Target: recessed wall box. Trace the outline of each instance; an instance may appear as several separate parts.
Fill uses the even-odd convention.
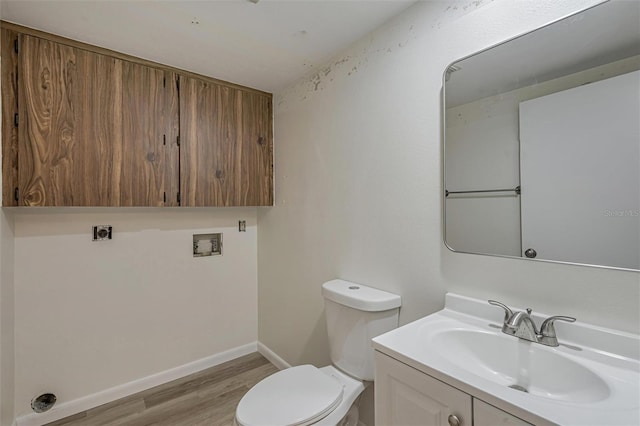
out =
[[[201,257],[217,255],[222,255],[222,233],[213,233],[211,234],[193,234],[193,257]]]

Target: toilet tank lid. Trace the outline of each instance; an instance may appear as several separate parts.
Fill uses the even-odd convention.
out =
[[[359,284],[339,279],[335,279],[324,283],[322,286],[322,295],[327,299],[345,306],[364,311],[385,311],[401,307],[401,296],[381,290]]]

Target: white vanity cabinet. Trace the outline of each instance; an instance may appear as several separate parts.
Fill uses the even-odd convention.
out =
[[[383,426],[402,425],[431,426],[448,426],[452,421],[454,426],[457,417],[460,426],[472,426],[472,397],[465,393],[377,351],[375,355],[376,368],[375,383],[375,411],[376,425]]]
[[[397,360],[376,350],[375,355],[376,368],[375,387],[375,417],[377,426],[524,426],[530,424],[480,400]]]
[[[520,419],[481,400],[474,398],[473,401],[473,425],[478,426],[530,426],[531,424]]]

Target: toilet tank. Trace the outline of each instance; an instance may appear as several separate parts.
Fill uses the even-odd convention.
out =
[[[322,294],[325,299],[326,317],[331,359],[334,366],[357,379],[372,381],[374,377],[374,356],[371,339],[390,330],[397,328],[401,300],[400,296],[384,291],[358,284],[342,280],[331,280],[322,285]]]

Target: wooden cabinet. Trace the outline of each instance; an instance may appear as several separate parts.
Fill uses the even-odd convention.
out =
[[[179,176],[178,172],[179,152],[177,139],[179,130],[178,94],[175,82],[177,77],[175,73],[130,62],[123,61],[122,72],[123,89],[122,94],[122,147],[123,153],[119,186],[120,190],[119,206],[178,206]]]
[[[50,206],[92,206],[119,205],[118,180],[123,153],[122,138],[122,120],[119,114],[122,110],[122,61],[63,45],[39,38],[23,35],[18,39],[23,53],[19,57],[19,70],[18,99],[20,123],[18,133],[18,184],[21,205]]]
[[[236,192],[237,196],[236,201],[237,205],[273,205],[273,162],[272,105],[271,98],[258,93],[244,92],[242,96],[242,125],[243,133],[241,139],[240,167]]]
[[[271,95],[231,84],[152,64],[123,55],[33,31],[3,23],[2,33],[3,177],[3,206],[223,206],[272,205],[272,148]]]
[[[18,204],[14,193],[18,180],[18,129],[14,120],[18,117],[18,90],[17,86],[18,80],[18,56],[13,42],[17,42],[17,33],[8,29],[0,28],[0,51],[2,59],[1,85],[2,91],[1,101],[2,105],[2,194],[3,206],[14,206]]]
[[[181,199],[185,206],[229,206],[235,204],[236,175],[238,168],[240,138],[242,95],[239,90],[204,81],[200,79],[180,76],[181,175]]]
[[[181,178],[181,194],[182,206],[243,206],[272,204],[272,165],[271,104],[269,97],[181,75],[180,80]]]
[[[531,426],[530,424],[514,416],[428,375],[376,350],[375,355],[376,370],[375,383],[375,417],[377,426],[393,426],[398,425],[411,426]]]
[[[454,416],[458,421],[460,426],[472,426],[472,397],[446,384],[420,372],[388,356],[376,351],[375,402],[375,411],[376,425],[433,426],[449,426]]]
[[[19,205],[38,206],[152,206],[177,205],[177,150],[173,149],[177,132],[177,92],[174,84],[166,85],[166,80],[174,81],[176,76],[172,73],[27,35],[19,36],[20,45],[18,94],[19,116],[22,120],[18,127],[18,171]]]

